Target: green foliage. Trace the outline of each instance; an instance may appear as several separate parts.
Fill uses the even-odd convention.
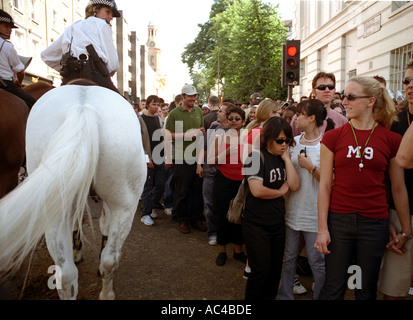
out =
[[[187,64],[191,71],[193,78],[203,82],[203,87],[212,87],[218,80],[226,98],[230,98],[248,101],[250,94],[257,91],[262,93],[264,97],[274,98],[286,98],[286,89],[281,87],[281,63],[282,46],[286,42],[287,33],[283,22],[278,15],[277,8],[260,0],[216,0],[211,8],[210,19],[206,24],[199,25],[201,29],[194,42],[188,45],[182,55],[183,62]],[[202,77],[197,76],[198,70],[202,70]]]

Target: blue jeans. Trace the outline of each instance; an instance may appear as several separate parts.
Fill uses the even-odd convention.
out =
[[[165,208],[173,208],[174,200],[173,187],[174,181],[173,179],[174,177],[172,168],[167,168],[166,171],[165,191],[164,194],[164,204],[163,204]]]
[[[343,300],[347,286],[348,277],[355,273],[347,269],[351,266],[355,265],[361,268],[361,288],[355,288],[355,300],[375,300],[377,292],[377,284],[381,263],[386,247],[388,241],[389,225],[388,219],[377,219],[365,217],[356,213],[344,214],[332,213],[331,211],[328,216],[328,224],[331,240],[328,249],[332,252],[325,256],[326,276],[324,285],[319,296],[319,300]]]
[[[165,186],[166,168],[164,163],[158,165],[154,163],[154,168],[148,168],[147,177],[142,195],[142,216],[151,214],[154,207],[160,200],[163,194]]]
[[[214,202],[213,191],[214,178],[203,177],[203,189],[204,211],[207,224],[208,231],[207,232],[208,236],[211,236],[216,235],[216,229],[213,211]]]
[[[324,283],[325,275],[324,255],[317,251],[314,247],[318,233],[312,232],[296,231],[286,226],[286,241],[280,287],[278,292],[277,299],[282,300],[294,300],[293,288],[297,258],[299,254],[300,233],[302,233],[304,237],[309,264],[311,268],[314,280],[314,289],[313,298],[314,300],[318,299],[319,294]]]

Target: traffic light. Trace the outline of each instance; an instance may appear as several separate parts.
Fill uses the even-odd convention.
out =
[[[283,60],[282,69],[282,86],[285,87],[299,85],[300,81],[300,40],[287,40],[286,45],[283,45],[282,62]]]

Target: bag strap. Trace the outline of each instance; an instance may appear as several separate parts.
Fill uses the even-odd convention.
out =
[[[244,178],[241,184],[241,185],[244,184],[244,188],[246,188],[244,195],[243,204],[243,211],[245,208],[246,199],[250,190],[249,187],[248,181],[244,180],[246,179]],[[262,152],[260,151],[259,150],[260,154],[260,157],[262,161],[264,167],[264,156]]]

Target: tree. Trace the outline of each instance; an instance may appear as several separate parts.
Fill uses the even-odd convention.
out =
[[[265,97],[278,98],[285,98],[287,93],[281,85],[281,63],[282,46],[286,41],[287,33],[283,22],[278,15],[277,8],[270,4],[264,3],[259,0],[217,0],[212,7],[209,21],[201,26],[201,30],[194,42],[188,45],[182,55],[184,63],[188,65],[192,73],[196,75],[195,66],[204,70],[204,75],[210,80],[220,81],[225,97],[243,100],[248,100],[251,93],[259,90]]]

